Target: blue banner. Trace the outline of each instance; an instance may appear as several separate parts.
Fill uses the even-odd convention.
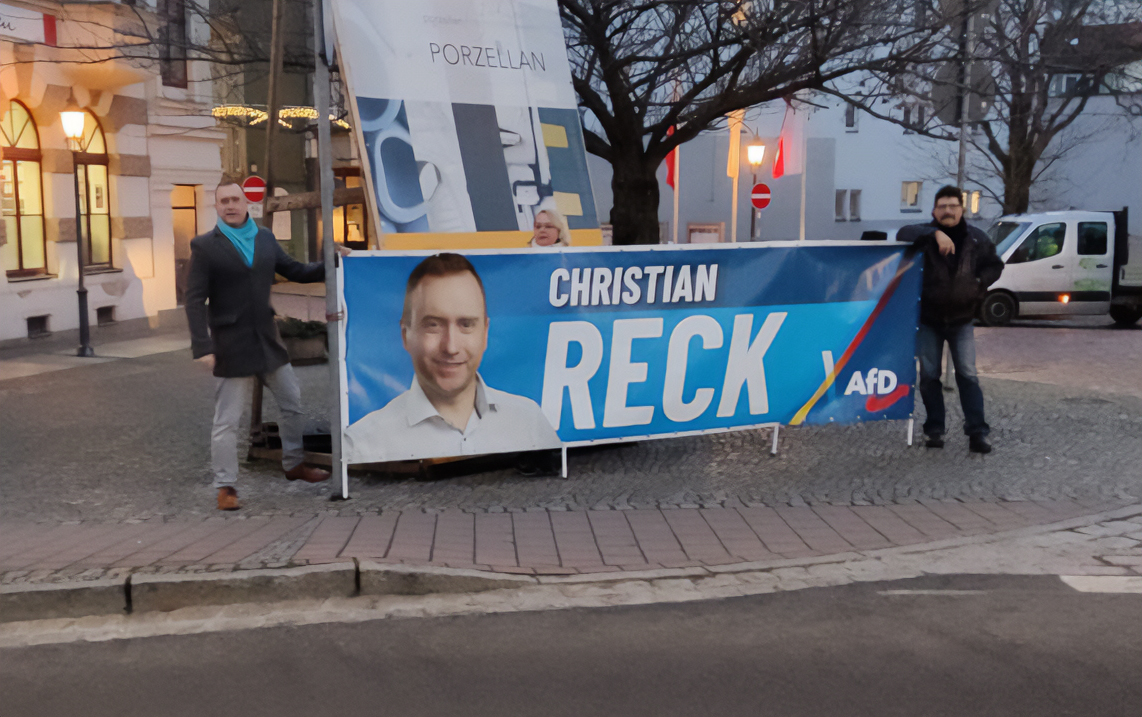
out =
[[[356,253],[344,259],[342,287],[347,316],[344,330],[345,456],[350,463],[546,448],[559,445],[727,430],[767,424],[829,423],[908,418],[911,414],[921,264],[906,254],[905,246],[806,242],[707,248],[671,247],[472,252],[455,261],[428,258],[431,254]]]

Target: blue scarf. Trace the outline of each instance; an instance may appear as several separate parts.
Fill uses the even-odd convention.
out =
[[[217,228],[228,238],[243,257],[247,266],[252,266],[255,248],[255,240],[259,227],[249,215],[245,224],[240,227],[232,227],[219,218],[217,222]]]

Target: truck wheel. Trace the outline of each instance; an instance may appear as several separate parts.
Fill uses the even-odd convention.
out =
[[[1005,326],[1016,316],[1017,310],[1014,298],[1004,292],[993,292],[986,297],[980,311],[981,321],[988,326]]]
[[[1117,325],[1125,327],[1134,325],[1142,316],[1142,305],[1131,306],[1125,305],[1112,305],[1109,312],[1111,317]]]

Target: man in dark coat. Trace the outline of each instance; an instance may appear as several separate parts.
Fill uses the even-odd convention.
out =
[[[282,466],[288,479],[314,483],[329,479],[329,472],[303,465],[302,437],[304,416],[301,406],[300,388],[276,326],[270,295],[276,272],[293,282],[308,283],[323,281],[325,272],[322,262],[303,264],[286,255],[269,229],[258,227],[247,213],[248,202],[239,184],[225,177],[215,191],[216,227],[191,241],[191,261],[185,304],[192,340],[193,358],[213,369],[216,380],[214,417],[211,448],[214,487],[218,489],[217,502],[220,510],[235,510],[240,507],[235,486],[238,472],[237,433],[244,406],[248,404],[255,378],[267,386],[274,395],[281,413]]]
[[[927,414],[923,429],[928,447],[939,448],[944,446],[945,412],[941,380],[943,346],[947,341],[955,370],[955,377],[965,418],[964,430],[969,439],[969,450],[986,454],[992,449],[986,438],[990,430],[984,415],[984,400],[976,372],[973,320],[988,289],[1000,276],[1004,266],[987,234],[964,221],[963,193],[955,186],[946,186],[937,191],[933,213],[934,221],[924,227],[915,243],[925,256],[917,347],[917,354],[920,361],[920,392]]]

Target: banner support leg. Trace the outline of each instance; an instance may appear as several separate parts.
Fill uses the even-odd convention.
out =
[[[915,380],[913,387],[913,414],[909,419],[907,431],[907,445],[912,446],[914,442],[914,425],[915,421],[914,414],[915,410],[916,398],[919,394],[920,368],[920,361],[917,356],[914,360]]]
[[[566,444],[561,447],[561,477],[564,479],[568,478],[568,454]]]
[[[779,434],[779,430],[780,424],[775,424],[773,427],[773,431],[771,451],[771,455],[777,455]]]

